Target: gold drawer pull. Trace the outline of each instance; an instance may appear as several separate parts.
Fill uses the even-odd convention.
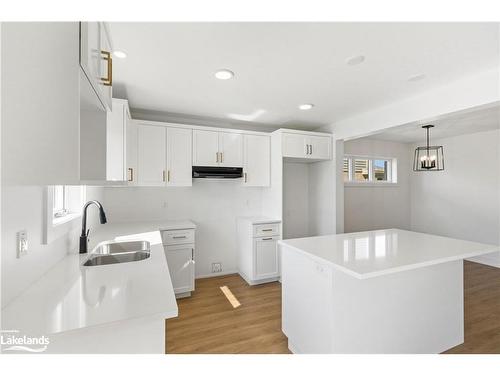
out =
[[[272,227],[271,229],[262,229],[263,232],[266,232],[273,231]]]
[[[133,173],[133,168],[128,168],[129,173],[129,177],[128,181],[131,182],[132,182],[134,178]]]

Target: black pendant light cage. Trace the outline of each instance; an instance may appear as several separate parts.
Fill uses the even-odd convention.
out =
[[[430,146],[429,129],[435,126],[431,125],[426,125],[421,127],[426,129],[426,146],[418,147],[415,149],[413,170],[416,171],[444,171],[444,159],[443,146]]]

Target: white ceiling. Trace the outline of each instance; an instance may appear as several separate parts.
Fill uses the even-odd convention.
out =
[[[431,139],[436,139],[491,130],[500,129],[500,106],[495,105],[483,108],[473,109],[458,112],[441,116],[433,119],[402,125],[380,133],[372,135],[366,138],[406,143],[425,142],[426,135],[425,130],[420,127],[425,124],[435,125],[430,132]]]
[[[149,111],[190,115],[292,127],[315,128],[392,101],[407,97],[467,74],[497,66],[499,45],[498,24],[494,23],[109,23],[115,49],[123,50],[129,55],[125,60],[114,59],[114,84],[116,96],[128,98],[132,108]],[[214,78],[214,71],[225,67],[235,72],[235,79],[223,81]],[[363,54],[366,58],[362,64],[354,66],[346,65],[346,58]],[[303,103],[314,103],[315,107],[308,111],[300,111],[297,106]],[[425,73],[426,79],[408,83],[408,77]]]

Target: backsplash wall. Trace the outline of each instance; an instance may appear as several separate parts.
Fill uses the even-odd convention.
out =
[[[103,203],[109,222],[154,221],[189,219],[197,224],[195,252],[196,264],[195,269],[196,277],[212,275],[211,266],[213,262],[222,262],[222,273],[230,273],[237,272],[237,251],[236,218],[240,216],[252,216],[261,214],[262,202],[262,187],[243,187],[240,180],[199,180],[193,180],[193,187],[128,187],[104,188],[104,199]]]

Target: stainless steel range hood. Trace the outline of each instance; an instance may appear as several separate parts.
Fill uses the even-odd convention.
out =
[[[197,166],[192,166],[192,177],[195,178],[223,179],[231,179],[240,178],[243,176],[242,167],[219,167]]]

